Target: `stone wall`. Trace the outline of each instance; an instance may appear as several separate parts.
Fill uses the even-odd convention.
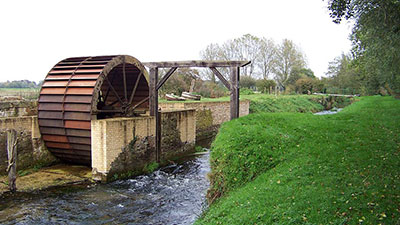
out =
[[[15,129],[17,132],[17,150],[18,154],[17,165],[17,169],[20,170],[36,166],[40,166],[44,165],[49,164],[57,160],[48,152],[43,143],[40,135],[37,118],[36,116],[25,116],[23,117],[16,117],[0,118],[0,174],[6,174],[7,162],[7,152],[6,148],[7,142],[7,129]]]
[[[219,127],[222,123],[230,120],[230,101],[219,101],[217,102],[171,102],[159,103],[159,107],[163,110],[178,109],[196,109],[196,145],[207,146],[212,138],[217,134]],[[250,100],[241,100],[239,108],[239,116],[244,116],[249,114]]]
[[[4,97],[0,99],[0,118],[9,117],[33,116],[38,114],[37,113],[37,101],[33,101],[17,99],[13,98],[4,98]]]
[[[93,179],[104,181],[120,178],[124,176],[128,177],[145,172],[149,165],[154,164],[156,159],[154,145],[155,147],[155,121],[154,117],[117,118],[100,120],[93,120],[91,124],[92,140],[92,161]],[[188,153],[194,151],[195,133],[196,129],[195,116],[195,110],[180,110],[178,111],[165,111],[161,113],[162,130],[161,141],[161,161],[165,162]]]
[[[230,120],[230,101],[217,101],[215,102],[167,102],[159,103],[159,107],[163,110],[176,109],[195,109],[196,111],[209,110],[213,119],[212,124],[215,125],[219,125],[225,122]],[[250,102],[249,100],[241,100],[239,108],[239,116],[244,116],[249,114],[249,110]]]

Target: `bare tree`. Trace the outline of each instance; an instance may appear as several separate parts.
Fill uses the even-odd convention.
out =
[[[274,67],[276,62],[276,58],[277,50],[273,40],[269,39],[267,39],[263,37],[260,40],[259,46],[260,45],[259,55],[256,61],[254,62],[261,73],[263,79],[268,79],[270,74],[272,74],[274,70]]]
[[[291,71],[297,68],[302,68],[306,66],[305,58],[303,54],[299,48],[290,40],[284,39],[277,49],[277,57],[274,69],[275,74],[275,78],[279,86],[283,87],[284,89],[291,73]]]
[[[200,55],[201,59],[206,60],[211,60],[209,61],[216,60],[224,60],[225,58],[223,55],[224,53],[221,47],[217,44],[209,44],[204,50],[200,52]],[[211,82],[216,83],[216,79],[215,75],[211,70],[207,69],[205,70],[200,70],[201,72],[200,76],[204,78],[202,79],[207,79],[213,81]]]

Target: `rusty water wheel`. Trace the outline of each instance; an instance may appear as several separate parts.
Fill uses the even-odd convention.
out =
[[[118,117],[133,116],[145,112],[148,108],[149,95],[148,74],[143,65],[134,57],[123,55],[118,56],[104,56],[68,58],[61,61],[52,68],[45,79],[40,92],[38,107],[38,121],[41,134],[47,149],[60,159],[70,163],[91,165],[91,120]]]

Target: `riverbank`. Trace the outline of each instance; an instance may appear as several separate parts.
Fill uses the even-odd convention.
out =
[[[92,175],[90,167],[70,165],[59,164],[53,166],[35,169],[20,170],[16,183],[18,192],[28,192],[39,191],[47,189],[54,187],[59,187],[67,185],[88,184],[94,182],[90,179]],[[0,176],[0,197],[8,192],[8,176]]]
[[[354,224],[395,224],[400,222],[399,215],[400,163],[400,101],[390,97],[362,97],[358,102],[344,109],[338,114],[321,116],[297,113],[259,113],[240,118],[223,124],[212,146],[211,159],[212,172],[210,176],[212,186],[208,194],[208,199],[214,203],[196,224]]]
[[[248,95],[240,94],[240,100],[250,100],[250,113],[269,112],[300,112],[305,113],[309,112],[313,113],[318,112],[324,110],[329,110],[334,107],[339,108],[343,108],[349,105],[355,101],[357,101],[358,97],[335,96],[323,95],[277,95],[255,93]],[[215,98],[202,98],[201,101],[184,101],[184,103],[207,102],[217,102],[230,101],[230,97],[228,95],[227,97]],[[182,103],[182,101],[172,101],[160,100],[161,103]]]

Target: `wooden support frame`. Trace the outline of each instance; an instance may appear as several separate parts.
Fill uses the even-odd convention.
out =
[[[189,67],[208,67],[230,91],[230,118],[231,120],[239,117],[239,91],[240,67],[246,66],[252,62],[248,61],[200,61],[194,60],[192,61],[184,61],[162,62],[148,62],[142,64],[150,69],[150,94],[149,98],[150,116],[155,116],[156,125],[155,134],[155,150],[157,163],[161,161],[161,114],[158,107],[158,91],[163,85],[172,75],[178,68]],[[230,68],[230,81],[226,80],[224,76],[218,71],[217,67],[221,67]],[[169,70],[159,82],[158,80],[158,68],[170,68]]]

